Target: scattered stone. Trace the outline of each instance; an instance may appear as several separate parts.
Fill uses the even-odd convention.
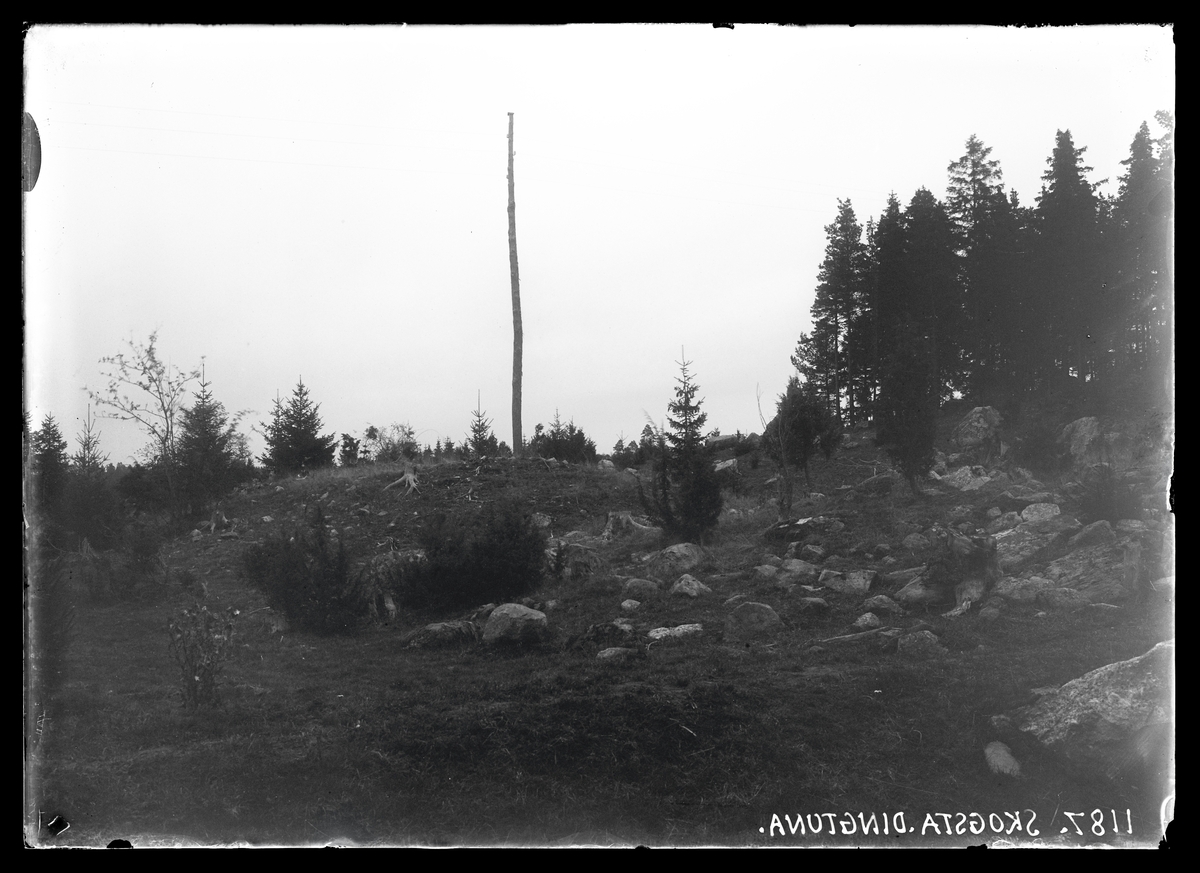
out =
[[[962,466],[942,478],[941,482],[962,491],[976,491],[992,480],[982,466]]]
[[[660,640],[672,638],[677,638],[697,634],[702,632],[702,625],[697,623],[681,625],[673,628],[662,627],[653,629],[648,632],[648,637],[653,640]]]
[[[933,604],[943,601],[946,596],[945,591],[941,588],[932,584],[925,576],[918,576],[907,583],[894,595],[895,599],[904,605]]]
[[[873,612],[867,612],[854,621],[853,627],[860,629],[871,629],[880,627],[882,623],[878,617]]]
[[[989,605],[981,609],[979,613],[979,619],[987,623],[992,623],[999,619],[1002,611],[995,605]]]
[[[791,583],[810,583],[815,582],[822,572],[820,568],[803,560],[793,558],[783,561],[780,569],[783,576]]]
[[[762,559],[762,564],[776,568],[780,567],[783,563],[783,559],[775,555],[767,554]]]
[[[641,604],[639,601],[632,599],[627,599],[621,603],[621,610],[627,612],[635,612],[640,608]]]
[[[632,634],[632,626],[625,622],[612,621],[590,625],[586,630],[571,642],[570,648],[577,648],[585,644],[594,644],[603,646],[618,645],[628,642]]]
[[[1089,602],[1121,603],[1135,592],[1141,569],[1141,546],[1133,539],[1123,539],[1115,542],[1079,548],[1049,563],[1040,573],[1056,587],[1073,589],[1085,595]]]
[[[605,459],[601,459],[598,463],[598,467],[600,470],[613,471],[617,470],[616,469],[615,465],[611,460]]]
[[[804,560],[814,563],[818,563],[826,558],[826,551],[823,547],[813,544],[806,544],[801,548],[799,557]]]
[[[996,741],[989,744],[985,749],[985,759],[991,772],[997,775],[1003,775],[1018,779],[1021,775],[1020,764],[1013,756],[1008,746],[1001,742]]]
[[[1054,587],[1049,581],[1037,576],[1032,576],[1024,579],[1009,577],[1001,579],[993,589],[992,593],[1001,598],[1015,602],[1033,603],[1038,599],[1042,592]]]
[[[281,486],[276,486],[275,491],[276,493],[283,492],[285,489]]]
[[[727,620],[725,631],[727,639],[747,640],[778,633],[783,630],[782,621],[772,607],[766,604],[754,602],[745,602],[734,609]]]
[[[670,590],[670,595],[686,596],[695,598],[703,594],[709,594],[713,592],[710,588],[689,574],[685,574],[679,578]]]
[[[597,660],[619,663],[629,660],[639,654],[636,650],[622,647],[610,647],[599,652],[596,656]]]
[[[714,473],[735,476],[739,474],[738,467],[738,460],[735,458],[729,460],[714,462]]]
[[[662,535],[662,529],[651,524],[648,519],[633,516],[631,512],[609,512],[606,526],[600,538],[608,543],[619,536],[631,536],[639,540],[643,539],[648,540]]]
[[[828,611],[830,607],[827,601],[819,597],[805,597],[798,600],[800,607],[803,611],[822,612]]]
[[[857,570],[844,573],[831,570],[825,570],[820,572],[819,584],[841,593],[863,593],[869,590],[878,574],[872,570]]]
[[[998,534],[1003,531],[1013,529],[1022,522],[1021,515],[1015,511],[1010,511],[1000,515],[987,524],[985,528],[986,533],[993,535]]]
[[[262,522],[266,523],[270,523],[274,521],[273,516],[267,515],[262,517]]]
[[[752,580],[759,582],[767,582],[775,579],[778,573],[778,568],[768,565],[760,565],[752,569]]]
[[[868,609],[902,614],[906,611],[891,598],[885,595],[875,595],[864,601],[863,606]]]
[[[947,654],[948,650],[941,646],[936,636],[928,630],[922,630],[915,633],[911,632],[899,638],[897,647],[900,654],[911,657],[929,657]]]
[[[918,533],[913,533],[904,537],[903,542],[903,547],[911,551],[918,551],[930,547],[930,541]]]
[[[523,643],[540,641],[546,638],[548,631],[548,623],[545,613],[514,603],[507,603],[495,608],[489,615],[483,634],[483,642],[490,644],[505,642]]]

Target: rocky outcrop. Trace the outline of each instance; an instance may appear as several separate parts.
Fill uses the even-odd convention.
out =
[[[995,538],[997,542],[997,557],[1000,571],[1009,576],[1036,562],[1050,559],[1063,550],[1071,537],[1082,529],[1082,525],[1072,516],[1061,514],[1039,521],[1023,522],[1010,530],[998,532]]]
[[[996,449],[999,443],[998,429],[1003,419],[995,408],[989,407],[975,407],[965,416],[954,429],[951,436],[951,444],[960,451],[971,450],[986,452]]]
[[[472,621],[461,620],[433,623],[407,633],[401,639],[402,644],[410,648],[431,649],[475,644],[482,638],[478,626]]]
[[[1174,639],[1160,643],[1141,657],[1106,665],[1066,684],[1027,707],[992,721],[1001,730],[1010,730],[1052,752],[1089,777],[1101,772],[1113,779],[1139,771],[1146,776],[1164,765],[1173,736],[1170,702],[1171,675],[1174,665]]]

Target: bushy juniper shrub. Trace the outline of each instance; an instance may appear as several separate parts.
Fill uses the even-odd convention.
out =
[[[205,605],[196,604],[183,610],[181,614],[168,619],[169,648],[180,670],[180,691],[185,710],[195,710],[201,706],[214,705],[219,702],[216,681],[223,664],[232,654],[234,621],[239,612],[232,607],[219,614],[210,612]]]
[[[499,502],[468,516],[451,517],[440,513],[422,525],[418,540],[426,556],[426,561],[401,565],[395,572],[394,588],[401,604],[413,609],[437,609],[466,608],[488,602],[510,601],[534,590],[541,583],[547,544],[545,534],[535,527],[529,514],[513,503]]]
[[[270,537],[262,544],[250,546],[243,554],[243,568],[251,583],[263,591],[272,607],[284,614],[293,625],[321,634],[350,634],[360,627],[368,613],[368,587],[363,573],[352,571],[342,542],[333,543],[326,528],[323,510],[318,506],[307,530],[297,529],[293,534]]]

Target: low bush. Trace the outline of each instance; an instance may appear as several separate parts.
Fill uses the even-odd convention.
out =
[[[216,681],[223,664],[231,655],[235,619],[239,612],[231,606],[222,614],[211,613],[206,606],[198,604],[184,609],[181,614],[168,620],[169,648],[180,670],[180,690],[185,709],[192,710],[219,702]]]
[[[425,562],[404,564],[395,571],[394,587],[401,605],[417,609],[465,608],[488,602],[510,601],[534,590],[541,583],[547,544],[545,535],[535,527],[530,516],[510,502],[490,506],[473,516],[454,518],[441,514],[427,521],[418,537],[426,556]]]
[[[264,592],[271,606],[284,614],[293,625],[321,634],[345,634],[354,632],[368,615],[368,589],[362,573],[352,572],[342,542],[332,543],[326,528],[323,511],[318,507],[307,531],[297,530],[290,536],[269,537],[263,544],[248,547],[243,555],[243,568],[250,582]]]

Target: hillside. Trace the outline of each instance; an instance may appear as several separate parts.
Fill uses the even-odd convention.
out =
[[[525,460],[415,467],[419,490],[391,487],[404,469],[339,470],[246,487],[222,504],[232,530],[195,532],[167,544],[162,579],[125,602],[78,601],[75,637],[53,697],[42,701],[35,761],[41,813],[71,822],[53,844],[103,845],[116,838],[149,844],[624,845],[961,845],[985,842],[1155,845],[1166,774],[1159,750],[1093,773],[995,721],[1091,670],[1140,656],[1174,634],[1173,587],[1152,584],[1173,572],[1173,534],[1159,486],[1165,461],[1159,445],[1135,450],[1120,482],[1137,488],[1133,519],[1098,519],[1096,489],[1066,468],[1039,481],[1009,458],[948,469],[915,496],[901,480],[880,480],[891,467],[867,430],[851,430],[832,459],[813,463],[813,495],[797,486],[791,534],[781,539],[763,536],[778,520],[774,464],[743,453],[718,528],[687,572],[710,590],[694,597],[668,592],[682,573],[669,569],[657,537],[601,537],[611,513],[642,514],[633,473]],[[324,638],[287,627],[245,579],[241,558],[248,545],[302,528],[317,506],[357,566],[389,551],[416,547],[418,525],[438,513],[457,514],[503,497],[549,517],[553,538],[579,542],[598,557],[590,575],[545,582],[526,602],[546,615],[547,631],[537,645],[417,647],[412,632],[434,621],[474,619],[482,629],[487,613],[400,613],[349,636]],[[186,713],[165,632],[168,619],[193,600],[181,579],[214,611],[236,607],[234,654],[221,673],[221,707]],[[946,546],[1026,512],[1030,518],[996,531],[1002,577],[984,601],[947,618],[956,602],[913,600],[910,568],[953,567]],[[1054,594],[1074,584],[1062,561],[1085,555],[1113,583],[1103,596]],[[771,632],[744,631],[731,616],[748,602],[768,605],[780,622]],[[1002,739],[1020,762],[1019,778],[990,770],[983,750]],[[889,832],[846,831],[845,814],[891,821]],[[633,578],[662,583],[634,609],[624,608]],[[954,456],[951,435],[966,409],[955,409],[943,419],[938,448]],[[980,833],[961,828],[972,812],[1004,822]],[[698,633],[652,640],[650,630],[699,624]],[[1045,535],[1036,552],[1017,553],[1018,539]],[[1120,546],[1125,577],[1102,562]],[[1102,809],[1103,834],[1091,829],[1093,809]],[[598,659],[609,647],[628,650],[622,658]],[[893,832],[900,813],[908,833]],[[771,827],[788,816],[788,833]],[[911,641],[936,637],[924,650]]]

